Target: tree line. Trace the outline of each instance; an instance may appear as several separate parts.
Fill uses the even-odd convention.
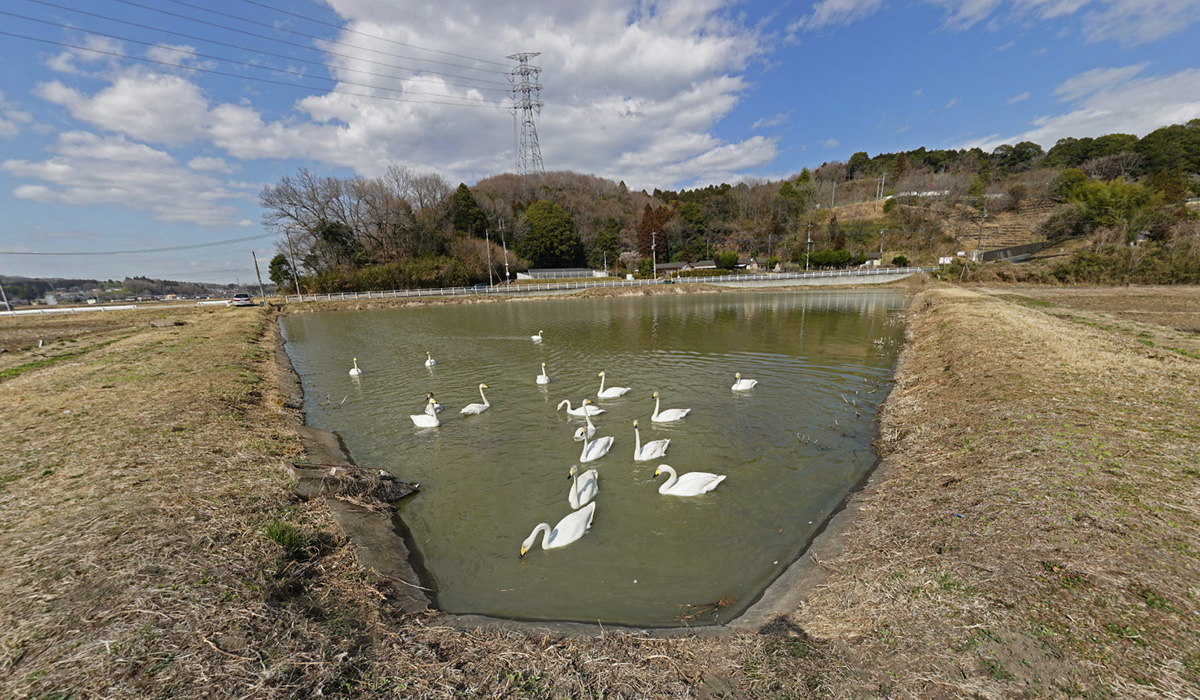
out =
[[[830,162],[782,180],[756,180],[679,190],[632,191],[622,183],[568,171],[522,176],[503,174],[455,187],[440,176],[393,165],[380,177],[329,177],[302,170],[260,191],[264,224],[279,235],[268,274],[280,288],[317,292],[467,285],[492,282],[528,268],[592,267],[620,274],[642,272],[654,262],[717,260],[722,253],[756,257],[770,265],[851,264],[888,242],[897,256],[925,263],[954,245],[943,229],[949,214],[962,208],[997,211],[1031,200],[1057,201],[1058,211],[1045,226],[1047,236],[1077,235],[1118,226],[1127,237],[1144,230],[1165,241],[1179,222],[1188,220],[1187,198],[1200,192],[1200,120],[1162,128],[1140,138],[1126,134],[1061,139],[1048,151],[1028,141],[993,149],[915,150],[882,154],[854,153],[847,162]],[[838,219],[841,204],[875,200],[873,216]]]

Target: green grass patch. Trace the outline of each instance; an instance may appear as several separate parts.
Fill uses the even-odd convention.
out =
[[[120,337],[56,356],[43,358],[5,369],[0,371],[0,381],[11,379],[27,372],[51,366],[67,360],[75,358],[105,347],[132,336],[125,335]]]

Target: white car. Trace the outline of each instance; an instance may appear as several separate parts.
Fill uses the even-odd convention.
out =
[[[250,294],[246,293],[238,293],[232,296],[232,306],[253,306],[256,304]]]

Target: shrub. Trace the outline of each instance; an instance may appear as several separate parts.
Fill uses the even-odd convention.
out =
[[[903,267],[907,267],[910,261],[907,257],[902,255],[897,255],[890,261],[893,266]]]

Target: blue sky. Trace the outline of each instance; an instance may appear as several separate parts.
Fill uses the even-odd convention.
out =
[[[0,275],[118,278],[131,275],[213,282],[252,281],[254,250],[265,266],[276,245],[261,225],[259,190],[305,168],[319,175],[376,177],[393,165],[468,183],[516,168],[508,75],[511,54],[537,51],[543,104],[536,126],[545,167],[623,180],[632,188],[677,188],[784,177],[864,150],[871,154],[918,148],[984,148],[1031,139],[1048,149],[1059,137],[1137,133],[1200,117],[1200,0],[821,0],[817,2],[625,1],[493,3],[480,0],[7,0],[0,11],[0,198]]]

